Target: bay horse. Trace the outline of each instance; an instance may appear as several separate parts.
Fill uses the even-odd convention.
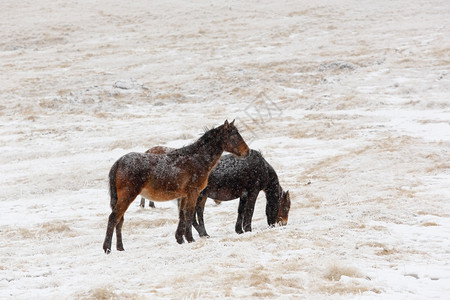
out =
[[[208,197],[218,201],[227,201],[240,198],[238,213],[238,217],[236,223],[235,230],[239,235],[245,231],[251,231],[251,223],[256,199],[262,189],[266,195],[266,212],[268,225],[271,226],[277,223],[283,226],[287,224],[290,207],[291,203],[290,198],[289,191],[284,192],[279,183],[277,174],[273,168],[264,158],[261,153],[255,150],[250,150],[249,155],[243,159],[237,159],[232,155],[225,155],[221,157],[218,163],[209,175],[207,187],[201,192],[196,205],[196,216],[193,220],[193,225],[201,237],[209,236],[206,231],[203,218],[204,206]],[[147,150],[147,153],[153,153],[157,154],[168,153],[175,149],[161,146],[157,146]],[[143,207],[142,200],[145,205],[145,199],[141,198],[141,206]]]
[[[240,198],[238,209],[238,215],[235,227],[235,231],[239,234],[251,231],[251,223],[256,200],[260,191],[264,191],[266,196],[266,214],[268,225],[273,226],[277,223],[283,226],[287,224],[290,207],[291,203],[290,198],[289,191],[284,192],[280,185],[277,174],[271,165],[267,162],[259,151],[251,150],[249,155],[243,159],[237,159],[231,155],[224,155],[210,174],[206,188],[200,193],[196,208],[196,217],[193,221],[193,226],[198,232],[200,236],[209,236],[206,231],[204,223],[203,214],[205,203],[208,197],[215,200],[226,201]]]
[[[111,251],[112,236],[115,229],[117,239],[116,248],[120,251],[124,250],[121,231],[124,221],[124,214],[129,206],[139,194],[155,201],[167,201],[180,197],[179,214],[179,221],[175,235],[176,241],[180,244],[184,243],[184,238],[189,242],[194,242],[192,234],[192,226],[197,200],[201,191],[206,187],[209,174],[219,160],[223,152],[226,151],[242,158],[246,157],[250,151],[247,145],[232,122],[225,121],[224,124],[207,131],[195,142],[187,146],[172,151],[166,154],[138,153],[134,152],[124,155],[113,164],[109,173],[110,204],[112,211],[109,216],[105,239],[103,245],[103,249],[108,255]]]

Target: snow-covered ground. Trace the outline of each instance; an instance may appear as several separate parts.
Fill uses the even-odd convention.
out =
[[[0,6],[0,299],[158,299],[355,299],[448,299],[450,292],[450,6],[448,0],[350,1],[182,1],[52,0],[22,1],[2,0]],[[183,245],[176,244],[177,208],[174,202],[157,203],[156,209],[141,208],[136,200],[127,211],[123,228],[125,252],[114,251],[108,256],[101,250],[110,209],[106,178],[113,161],[130,151],[144,151],[154,145],[182,146],[193,142],[207,128],[235,118],[243,136],[253,149],[259,149],[277,171],[283,187],[291,193],[292,204],[288,226],[268,229],[264,213],[265,197],[261,192],[254,215],[253,232],[239,235],[234,232],[238,201],[223,203],[206,202],[205,221],[210,238]]]

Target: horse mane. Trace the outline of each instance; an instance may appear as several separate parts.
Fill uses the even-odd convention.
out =
[[[251,150],[259,154],[264,160],[265,161],[266,161],[263,154],[262,150],[258,149],[258,150],[253,149]]]
[[[278,175],[277,174],[273,167],[269,164],[267,162],[267,167],[270,179],[272,179],[274,180],[270,182],[276,182],[277,185],[279,185]]]
[[[270,191],[275,189],[279,187],[280,185],[277,173],[276,172],[272,166],[263,158],[264,161],[266,166],[269,177],[269,183],[267,187],[267,190]],[[258,151],[261,155],[262,156],[261,152]]]
[[[209,131],[215,128],[213,127],[204,126],[203,129],[203,134],[204,134]]]
[[[220,126],[211,128],[204,127],[204,132],[197,140],[190,144],[170,152],[170,154],[175,154],[191,155],[197,153],[197,148],[202,145],[207,144],[210,140],[212,138],[216,136],[215,133],[223,125]]]

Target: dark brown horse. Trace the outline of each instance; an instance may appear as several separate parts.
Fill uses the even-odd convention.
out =
[[[176,239],[179,244],[184,242],[183,236],[189,242],[193,242],[192,229],[192,224],[198,197],[201,191],[206,187],[209,174],[221,157],[223,151],[227,151],[239,157],[247,157],[249,149],[232,122],[225,121],[223,125],[208,131],[194,143],[166,154],[137,153],[133,152],[123,156],[114,163],[109,173],[109,187],[111,199],[110,203],[112,210],[108,220],[106,235],[103,245],[103,249],[108,255],[111,251],[112,236],[115,228],[117,241],[117,250],[124,251],[121,230],[124,220],[124,214],[131,203],[140,194],[147,198],[157,201],[167,201],[180,197],[179,216],[179,223],[175,235]]]
[[[251,231],[251,222],[256,199],[262,189],[266,195],[266,209],[267,221],[269,225],[273,225],[277,223],[284,226],[287,224],[290,207],[290,198],[289,191],[284,192],[280,186],[277,174],[273,168],[258,151],[251,150],[249,155],[244,159],[237,159],[232,155],[228,155],[222,156],[217,165],[210,173],[207,187],[201,193],[196,206],[196,217],[193,221],[193,225],[198,232],[200,236],[208,236],[204,224],[203,213],[205,204],[207,197],[221,201],[227,201],[240,198],[237,220],[235,230],[239,234],[245,231]],[[168,153],[175,148],[157,146],[146,151],[154,154]],[[141,198],[141,207],[145,203],[145,199]]]
[[[226,155],[222,157],[217,165],[210,174],[207,187],[201,192],[196,207],[196,218],[194,218],[193,225],[201,236],[208,236],[204,225],[203,214],[205,203],[208,197],[216,200],[225,201],[240,198],[237,221],[235,227],[235,231],[239,234],[245,232],[251,231],[251,223],[256,200],[260,191],[264,191],[266,196],[266,213],[268,225],[272,226],[278,223],[284,226],[287,224],[291,201],[289,191],[284,192],[279,183],[278,177],[274,169],[263,157],[259,151],[251,150],[249,155],[244,159],[236,159],[231,155]]]

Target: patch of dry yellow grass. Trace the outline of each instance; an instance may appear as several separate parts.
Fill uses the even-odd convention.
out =
[[[79,299],[88,300],[116,300],[123,299],[138,300],[147,299],[144,297],[136,294],[122,293],[118,293],[114,291],[110,288],[105,287],[103,288],[99,288],[93,289],[84,294],[80,295],[79,294]]]
[[[356,278],[362,278],[363,276],[356,268],[349,266],[345,266],[341,264],[331,264],[326,270],[324,275],[325,279],[329,280],[330,281],[339,281],[343,275],[344,276]]]

